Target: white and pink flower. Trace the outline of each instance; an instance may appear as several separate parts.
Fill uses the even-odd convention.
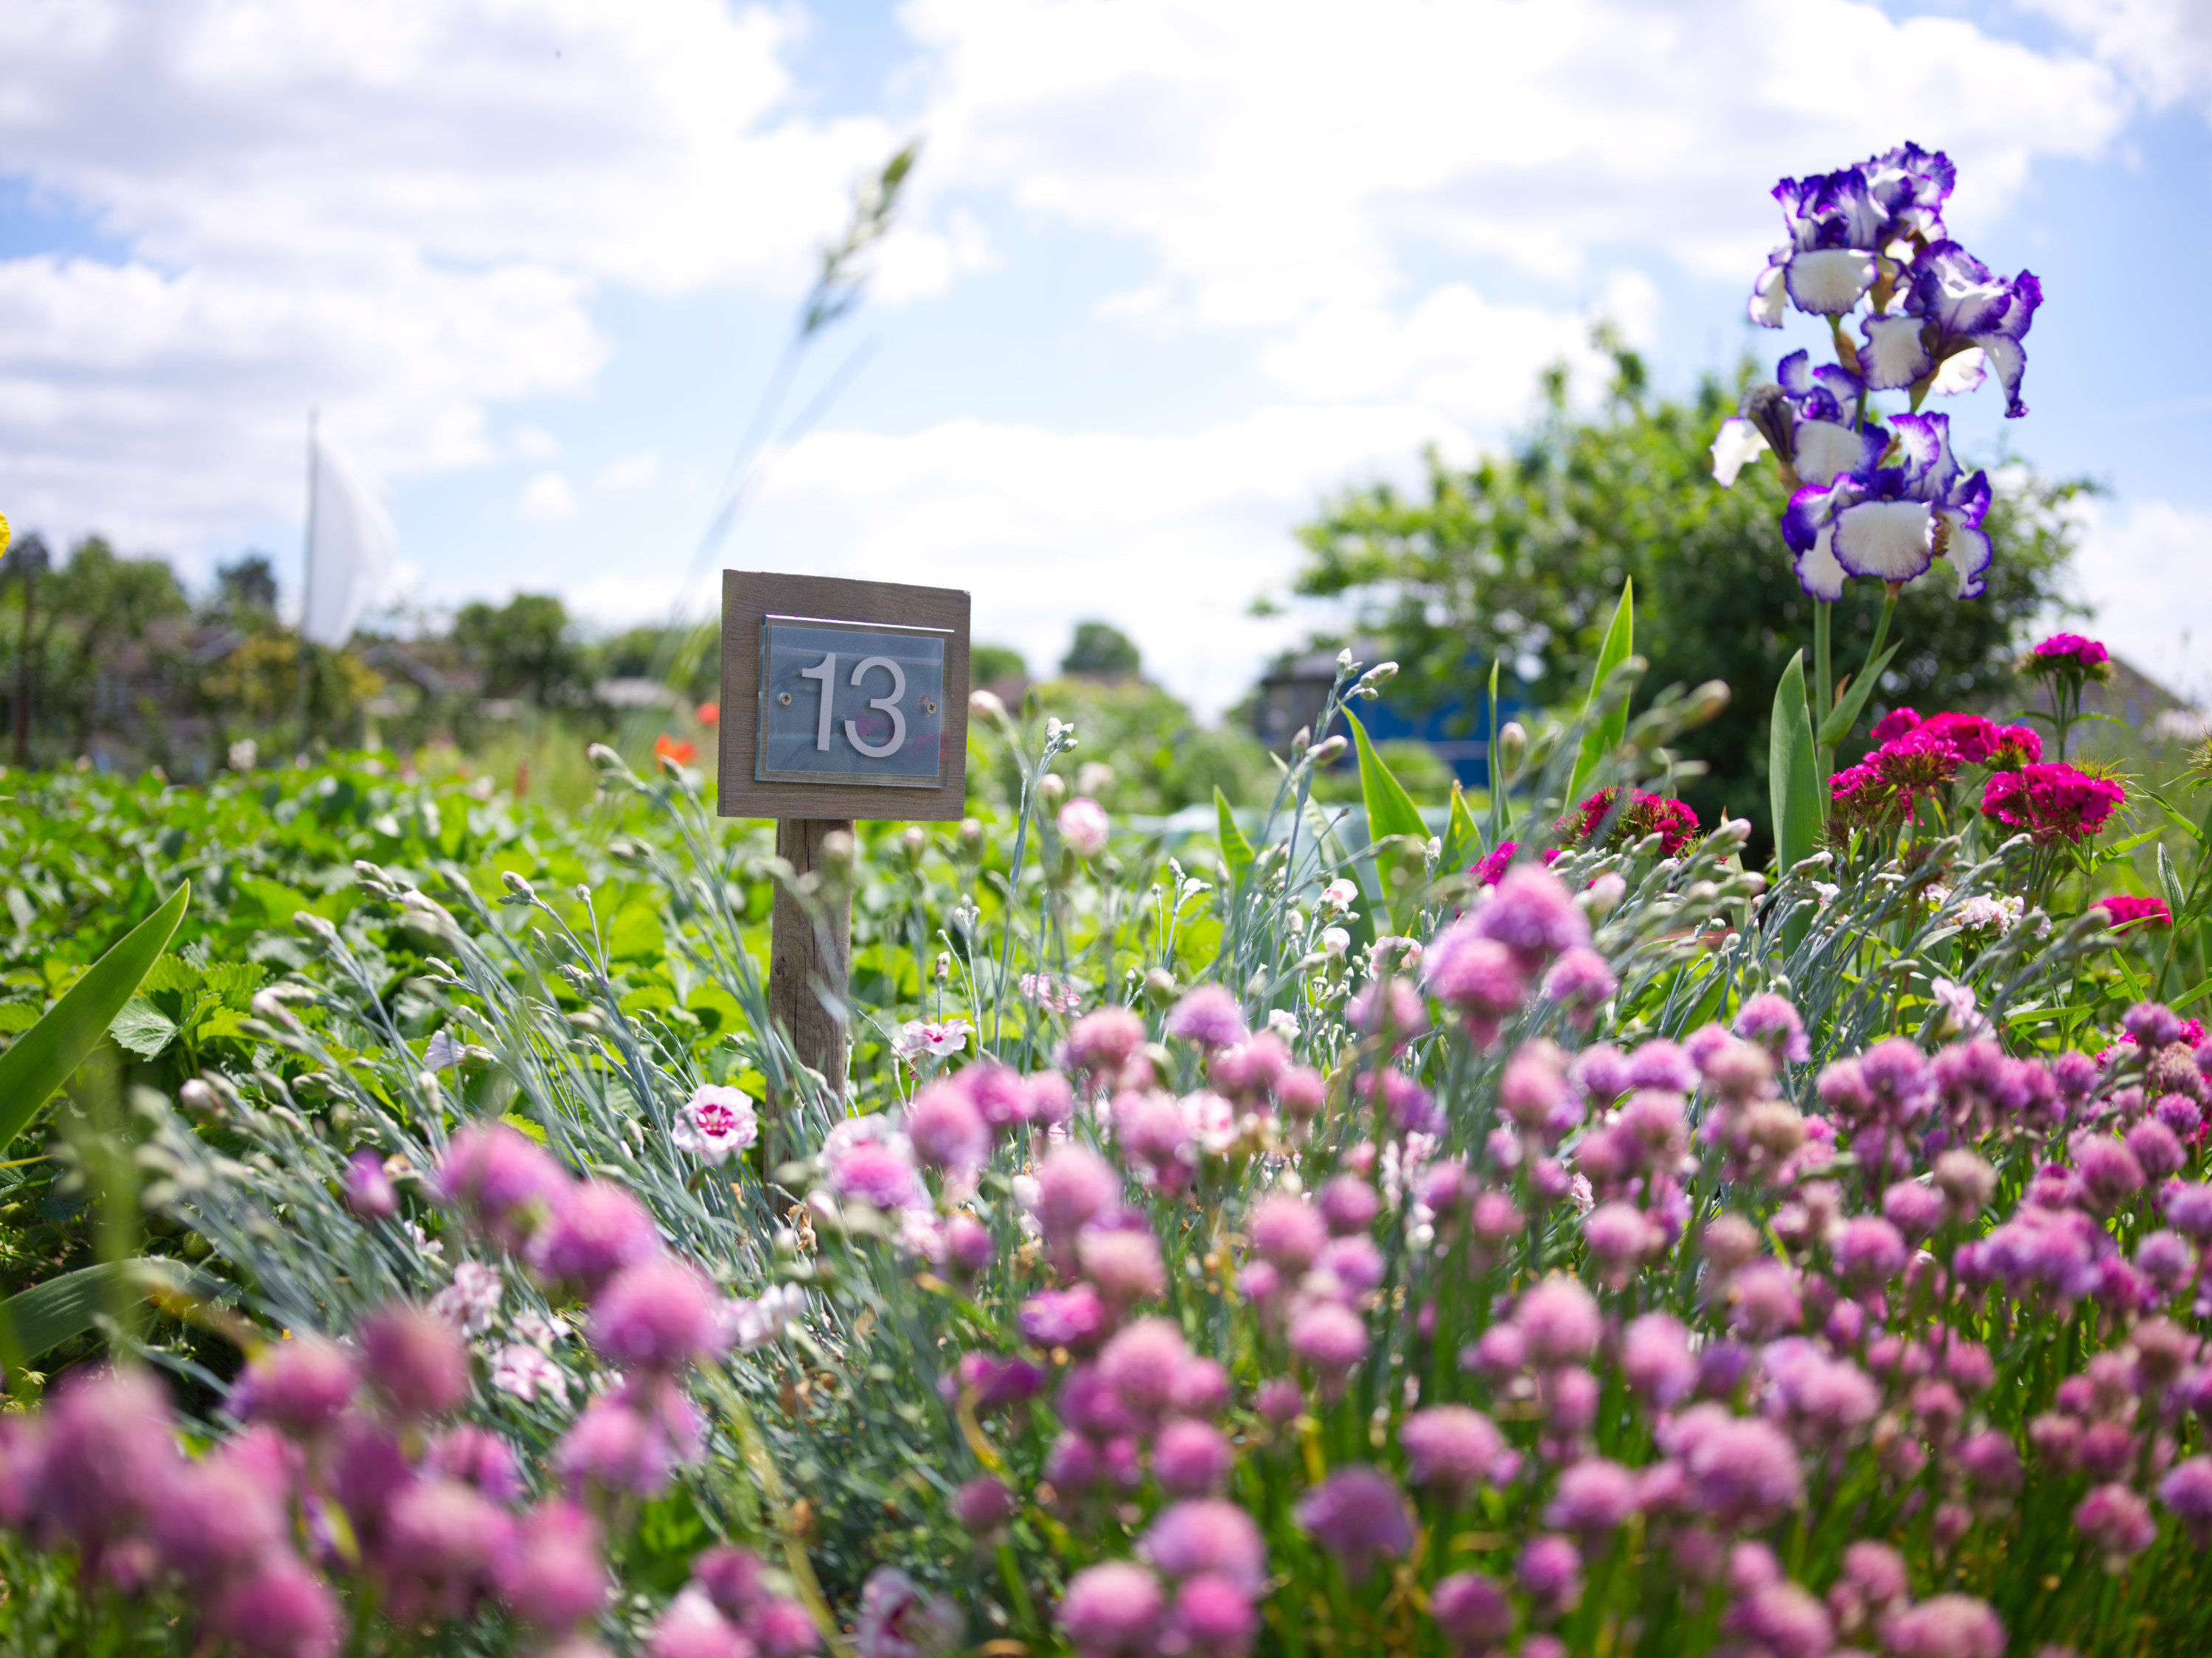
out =
[[[716,1166],[755,1145],[758,1136],[757,1117],[751,1097],[732,1086],[708,1084],[700,1086],[679,1112],[669,1135],[674,1145]]]

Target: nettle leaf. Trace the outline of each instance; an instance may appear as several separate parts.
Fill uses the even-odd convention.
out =
[[[179,1025],[144,995],[133,995],[125,1004],[109,1026],[108,1034],[124,1048],[143,1060],[154,1059],[178,1035]]]

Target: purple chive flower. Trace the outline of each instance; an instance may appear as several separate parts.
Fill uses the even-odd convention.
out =
[[[1747,1265],[1735,1274],[1731,1290],[1729,1315],[1732,1327],[1755,1339],[1765,1339],[1801,1327],[1803,1315],[1796,1272],[1784,1262],[1763,1259]]]
[[[1108,1078],[1118,1075],[1144,1045],[1147,1034],[1143,1018],[1130,1009],[1116,1005],[1098,1009],[1076,1021],[1070,1029],[1063,1048],[1063,1061],[1067,1069],[1085,1076]]]
[[[249,1363],[230,1396],[229,1409],[240,1419],[268,1423],[299,1439],[312,1437],[333,1425],[352,1399],[356,1386],[355,1365],[344,1349],[318,1336],[306,1335],[268,1345]]]
[[[1964,1594],[1947,1592],[1891,1616],[1881,1625],[1884,1644],[1894,1658],[2004,1658],[2007,1637],[2002,1623],[1986,1602]]]
[[[1326,1389],[1339,1388],[1348,1373],[1365,1357],[1370,1341],[1365,1321],[1344,1307],[1330,1302],[1320,1302],[1304,1309],[1292,1321],[1289,1333],[1290,1348],[1321,1378]]]
[[[1097,1375],[1127,1409],[1141,1418],[1157,1417],[1173,1406],[1178,1382],[1191,1357],[1179,1328],[1165,1318],[1147,1318],[1132,1324],[1109,1341],[1099,1355]]]
[[[1162,1491],[1176,1496],[1199,1497],[1216,1494],[1225,1484],[1233,1461],[1233,1452],[1226,1438],[1212,1424],[1189,1418],[1170,1422],[1159,1434],[1154,1448],[1154,1473]]]
[[[989,1228],[964,1211],[953,1216],[947,1223],[944,1233],[948,1261],[957,1273],[971,1278],[987,1270],[997,1258],[996,1244]]]
[[[688,1586],[675,1596],[653,1625],[645,1650],[651,1658],[745,1658],[747,1645],[744,1637],[729,1625],[708,1597],[696,1587]]]
[[[1022,1303],[1018,1318],[1024,1338],[1042,1347],[1083,1346],[1100,1333],[1105,1324],[1105,1308],[1097,1291],[1088,1284],[1079,1284],[1065,1291],[1046,1291]]]
[[[2123,1559],[2142,1552],[2155,1539],[2156,1526],[2143,1499],[2127,1485],[2111,1482],[2094,1488],[2077,1505],[2074,1513],[2075,1527],[2085,1542],[2107,1558]],[[2104,1424],[2098,1426],[2118,1427],[2118,1424]]]
[[[903,1145],[857,1134],[842,1136],[834,1129],[823,1153],[830,1190],[842,1201],[858,1202],[886,1212],[919,1204],[926,1198],[910,1157]]]
[[[2161,1290],[2170,1293],[2189,1279],[2196,1269],[2197,1256],[2188,1242],[2174,1230],[2161,1229],[2143,1237],[2136,1247],[2134,1260],[2138,1271]]]
[[[1249,1035],[1237,998],[1226,988],[1215,983],[1198,987],[1182,998],[1168,1015],[1164,1029],[1169,1035],[1188,1040],[1208,1048],[1227,1048],[1248,1040]]]
[[[1083,1272],[1106,1303],[1115,1309],[1159,1297],[1165,1288],[1165,1272],[1157,1239],[1149,1231],[1122,1228],[1107,1231],[1093,1229],[1084,1231],[1078,1239],[1077,1252]]]
[[[1006,1523],[1018,1509],[1018,1502],[1011,1490],[1000,1479],[984,1474],[963,1485],[954,1494],[951,1509],[963,1528],[979,1538],[990,1534]]]
[[[540,1212],[554,1206],[569,1179],[542,1147],[505,1123],[471,1124],[453,1134],[437,1168],[436,1186],[441,1196],[460,1206],[473,1224],[511,1251],[519,1249]]]
[[[219,1452],[201,1461],[179,1467],[150,1512],[153,1538],[164,1564],[179,1573],[195,1593],[210,1592],[283,1542],[288,1531],[283,1489],[246,1458],[227,1457]]]
[[[607,1181],[586,1180],[569,1187],[559,1199],[551,1216],[532,1239],[529,1253],[532,1264],[545,1278],[574,1283],[589,1297],[594,1296],[616,1272],[655,1254],[660,1243],[653,1217],[627,1192]]]
[[[2092,1131],[2077,1137],[2073,1146],[2075,1169],[2080,1179],[2084,1200],[2098,1212],[2108,1212],[2127,1200],[2144,1185],[2144,1171],[2127,1146],[2108,1134]]]
[[[1077,1653],[1086,1658],[1135,1658],[1152,1650],[1154,1634],[1166,1608],[1154,1574],[1128,1561],[1109,1561],[1085,1569],[1071,1579],[1058,1610],[1059,1621]]]
[[[386,1516],[382,1551],[393,1616],[408,1619],[462,1616],[491,1588],[494,1567],[509,1544],[514,1522],[509,1515],[472,1488],[457,1481],[434,1478],[414,1482],[394,1497]]]
[[[683,1447],[675,1442],[663,1424],[611,1394],[589,1404],[553,1450],[552,1467],[574,1486],[592,1485],[611,1492],[626,1492],[650,1498],[665,1488],[671,1471],[683,1459]]]
[[[1563,1009],[1574,1029],[1588,1031],[1604,1004],[1618,990],[1618,981],[1604,957],[1587,947],[1577,947],[1564,952],[1547,973],[1541,986],[1543,998]]]
[[[2147,1180],[2158,1181],[2178,1173],[2186,1163],[2187,1155],[2173,1131],[2156,1117],[2148,1117],[2130,1127],[2124,1138],[2124,1146]]]
[[[1121,1178],[1108,1162],[1089,1149],[1079,1145],[1066,1145],[1052,1151],[1039,1166],[1037,1218],[1047,1240],[1057,1245],[1073,1238],[1084,1226],[1102,1218],[1119,1203]]]
[[[1905,1239],[1916,1242],[1933,1232],[1944,1220],[1948,1207],[1945,1193],[1912,1180],[1893,1184],[1883,1194],[1883,1213],[1887,1221]]]
[[[956,1083],[941,1081],[926,1085],[918,1092],[908,1111],[906,1127],[918,1158],[927,1167],[957,1174],[969,1173],[980,1166],[989,1155],[992,1131],[965,1088]]]
[[[327,1658],[337,1651],[343,1628],[338,1605],[330,1588],[297,1558],[282,1550],[264,1554],[252,1575],[234,1580],[209,1606],[207,1623],[210,1632],[229,1642],[242,1658]]]
[[[390,1218],[398,1210],[398,1193],[384,1166],[384,1158],[374,1150],[364,1149],[356,1151],[349,1162],[343,1183],[345,1199],[350,1211],[365,1221],[380,1221]]]
[[[1541,1614],[1554,1615],[1571,1610],[1579,1601],[1582,1591],[1580,1550],[1566,1537],[1539,1534],[1525,1546],[1516,1563],[1516,1577]]]
[[[1031,1120],[1040,1095],[1019,1072],[994,1060],[985,1060],[959,1073],[957,1080],[984,1122],[994,1131],[1012,1130]],[[1040,1082],[1057,1081],[1064,1091],[1065,1081],[1050,1072],[1040,1073]]]
[[[1474,1486],[1492,1477],[1505,1447],[1501,1434],[1486,1416],[1470,1407],[1455,1404],[1425,1407],[1407,1417],[1398,1439],[1406,1461],[1408,1482],[1435,1491],[1448,1503],[1457,1503]]]
[[[1530,864],[1510,868],[1473,917],[1476,936],[1499,943],[1513,952],[1524,974],[1535,974],[1549,961],[1570,950],[1588,947],[1590,938],[1589,922],[1563,881],[1548,870]]]
[[[1910,1253],[1896,1226],[1879,1216],[1857,1216],[1845,1223],[1830,1248],[1839,1272],[1847,1282],[1863,1288],[1879,1287],[1902,1272]]]
[[[459,1332],[446,1320],[413,1303],[393,1303],[372,1314],[359,1327],[362,1371],[370,1386],[391,1410],[404,1418],[441,1416],[456,1408],[468,1394],[471,1359]]]
[[[1530,1360],[1540,1365],[1568,1364],[1585,1360],[1595,1352],[1602,1329],[1597,1303],[1578,1281],[1569,1277],[1553,1276],[1532,1287],[1522,1297],[1513,1319],[1525,1340]]]
[[[754,1618],[751,1629],[758,1650],[767,1658],[806,1658],[820,1650],[823,1642],[822,1633],[805,1608],[796,1600],[776,1598],[767,1600]]]
[[[1626,1081],[1630,1089],[1680,1094],[1689,1092],[1700,1079],[1694,1060],[1680,1045],[1660,1037],[1643,1042],[1626,1059]]]
[[[1756,1527],[1802,1499],[1802,1479],[1795,1449],[1775,1427],[1761,1420],[1735,1418],[1717,1402],[1694,1406],[1677,1417],[1662,1435],[1662,1447],[1682,1461],[1698,1508],[1725,1524]]]
[[[1287,1272],[1298,1273],[1311,1265],[1328,1240],[1329,1228],[1321,1212],[1300,1197],[1279,1192],[1264,1199],[1253,1212],[1244,1228],[1255,1253]]]
[[[503,1438],[481,1427],[465,1423],[448,1429],[431,1441],[424,1454],[424,1472],[466,1483],[495,1502],[510,1503],[522,1492],[522,1483],[514,1452]]]
[[[2167,1221],[2176,1230],[2201,1243],[2212,1237],[2212,1184],[2170,1181],[2160,1192],[2161,1212]]]
[[[1519,1010],[1527,991],[1527,973],[1515,952],[1504,944],[1480,932],[1478,918],[1470,917],[1455,923],[1437,937],[1424,957],[1423,976],[1429,992],[1466,1017],[1468,1032],[1479,1046],[1486,1046],[1496,1037],[1498,1023]]]
[[[1792,1063],[1808,1063],[1811,1056],[1801,1016],[1789,999],[1776,993],[1765,991],[1745,999],[1731,1027],[1736,1035],[1761,1046],[1778,1057]]]
[[[1723,1620],[1723,1628],[1751,1637],[1756,1649],[1776,1655],[1776,1658],[1824,1658],[1832,1647],[1835,1632],[1827,1609],[1818,1598],[1797,1583],[1782,1581],[1756,1586],[1740,1597]]]
[[[1559,1531],[1579,1533],[1590,1540],[1619,1527],[1638,1507],[1638,1479],[1637,1472],[1602,1457],[1590,1457],[1573,1464],[1561,1473],[1554,1497],[1545,1515],[1544,1524]]]
[[[625,1268],[609,1283],[592,1306],[591,1336],[599,1349],[617,1362],[652,1370],[674,1371],[716,1348],[720,1334],[716,1296],[710,1284],[694,1268],[672,1258],[655,1257]]]
[[[1193,1654],[1195,1658],[1244,1658],[1258,1630],[1259,1618],[1249,1597],[1225,1578],[1202,1574],[1184,1582],[1177,1593],[1170,1626],[1176,1649]]]
[[[599,1552],[598,1523],[584,1509],[556,1498],[540,1504],[523,1517],[495,1564],[494,1573],[499,1594],[507,1606],[526,1621],[549,1633],[562,1633],[605,1610],[613,1587]]]
[[[2181,1038],[2186,1027],[2185,1022],[2164,1005],[2147,1001],[2134,1005],[2121,1019],[2124,1030],[2137,1045],[2148,1049],[2164,1048]]]
[[[1666,1234],[1632,1205],[1620,1200],[1601,1205],[1583,1220],[1585,1243],[1605,1282],[1615,1287],[1624,1284],[1637,1266],[1666,1243]]]
[[[1461,1653],[1477,1653],[1502,1644],[1511,1631],[1515,1615],[1510,1598],[1497,1580],[1477,1570],[1456,1572],[1439,1580],[1431,1593],[1430,1611],[1432,1620]]]
[[[2160,1500],[2180,1519],[2200,1550],[2212,1541],[2212,1456],[2199,1455],[2181,1461],[2165,1475],[2159,1486]]]
[[[1222,1498],[1200,1498],[1176,1503],[1160,1513],[1139,1544],[1139,1554],[1165,1576],[1181,1580],[1207,1574],[1224,1578],[1249,1597],[1259,1595],[1267,1576],[1265,1545],[1255,1524],[1243,1509]]]
[[[1668,1408],[1687,1394],[1696,1380],[1697,1363],[1688,1346],[1688,1333],[1680,1321],[1663,1312],[1644,1314],[1629,1323],[1623,1333],[1621,1362],[1624,1374],[1632,1389],[1661,1408]]]
[[[1350,1581],[1361,1582],[1377,1558],[1402,1557],[1413,1545],[1413,1528],[1403,1496],[1389,1477],[1366,1465],[1354,1464],[1338,1468],[1299,1500],[1294,1510],[1299,1524],[1339,1561]]]
[[[1287,1377],[1276,1377],[1262,1382],[1255,1394],[1255,1408],[1264,1418],[1280,1425],[1295,1419],[1304,1408],[1304,1396],[1296,1382]]]
[[[1373,1187],[1358,1175],[1346,1174],[1334,1176],[1324,1185],[1319,1196],[1319,1208],[1330,1232],[1341,1236],[1366,1232],[1381,1209],[1381,1199]]]

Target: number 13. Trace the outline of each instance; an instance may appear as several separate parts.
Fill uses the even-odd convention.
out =
[[[903,671],[896,662],[884,656],[870,656],[854,665],[848,683],[859,687],[868,671],[879,667],[890,674],[892,685],[887,696],[869,700],[868,708],[886,713],[891,720],[891,735],[878,746],[862,741],[855,720],[842,722],[846,739],[858,752],[870,758],[887,758],[904,746],[907,732],[906,720],[898,703],[906,689]],[[830,748],[834,718],[833,706],[837,655],[830,652],[813,668],[800,671],[799,677],[820,681],[821,687],[816,750],[825,753]]]

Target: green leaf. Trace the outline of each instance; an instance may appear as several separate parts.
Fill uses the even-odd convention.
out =
[[[0,1303],[0,1355],[13,1370],[91,1327],[97,1315],[115,1309],[117,1291],[121,1288],[133,1303],[147,1295],[151,1280],[168,1275],[168,1263],[140,1258],[98,1264],[54,1277]]]
[[[1218,838],[1224,859],[1231,872],[1233,884],[1241,884],[1255,858],[1254,849],[1236,823],[1232,811],[1218,786],[1214,790],[1218,823]]]
[[[98,960],[40,1020],[0,1055],[0,1151],[9,1146],[46,1100],[68,1080],[103,1036],[173,935],[189,902],[190,884],[186,882],[157,910]]]
[[[1785,668],[1774,698],[1770,737],[1770,802],[1774,828],[1778,874],[1784,875],[1814,853],[1823,821],[1814,759],[1814,739],[1806,695],[1802,651],[1799,651]]]
[[[1413,836],[1416,847],[1425,848],[1430,832],[1418,806],[1376,754],[1359,721],[1347,712],[1346,717],[1356,743],[1370,847],[1376,847],[1376,867],[1384,906],[1394,915],[1394,926],[1404,919],[1397,914],[1418,904],[1418,883],[1425,872],[1425,853],[1399,848],[1386,853],[1378,847],[1389,837]]]
[[[143,1060],[154,1059],[176,1037],[179,1027],[143,994],[131,996],[111,1023],[107,1033],[123,1048]]]
[[[2185,890],[2162,843],[2156,850],[2156,863],[2160,881],[2166,896],[2172,917],[2177,924],[2182,922],[2187,907]]]
[[[1632,578],[1624,580],[1621,595],[1596,661],[1583,708],[1584,719],[1589,719],[1598,706],[1600,694],[1613,671],[1633,653]],[[1620,744],[1625,736],[1628,714],[1625,697],[1600,721],[1585,730],[1565,799],[1570,806],[1580,800],[1583,787],[1605,756]]]
[[[1486,850],[1478,828],[1468,808],[1463,790],[1455,779],[1453,786],[1442,863],[1444,867],[1456,870],[1480,860]]]
[[[1816,734],[1820,746],[1836,746],[1852,728],[1885,669],[1901,647],[1901,643],[1890,646],[1873,664],[1853,681],[1843,699],[1838,701]]]

